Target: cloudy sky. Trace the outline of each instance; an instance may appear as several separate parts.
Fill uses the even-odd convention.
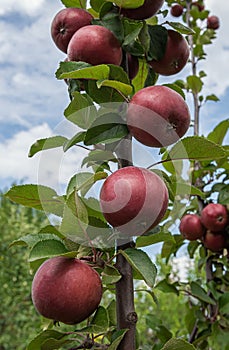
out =
[[[56,48],[50,37],[50,24],[55,14],[63,7],[60,0],[24,0],[19,2],[15,0],[0,0],[0,6],[0,140],[0,188],[9,187],[13,181],[20,181],[53,185],[66,182],[75,171],[79,170],[81,158],[86,154],[82,149],[77,149],[64,155],[58,151],[47,152],[45,156],[36,155],[32,158],[28,158],[28,151],[32,143],[37,139],[57,134],[72,135],[75,131],[73,126],[64,121],[63,112],[68,103],[66,84],[62,81],[55,80],[55,72],[60,61],[65,59],[65,55]],[[205,81],[205,92],[214,93],[221,99],[217,104],[212,102],[203,108],[201,118],[201,132],[206,135],[219,121],[228,118],[228,113],[227,109],[229,97],[229,41],[228,37],[229,27],[229,2],[224,0],[206,0],[206,7],[210,9],[211,13],[220,17],[221,26],[217,33],[218,38],[212,46],[208,48],[209,58],[202,63],[202,68],[209,74]],[[58,173],[58,179],[53,175]]]

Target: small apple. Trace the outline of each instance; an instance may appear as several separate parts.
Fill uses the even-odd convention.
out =
[[[208,29],[212,29],[215,30],[219,28],[220,24],[219,18],[217,16],[211,15],[213,16],[209,16],[207,19],[207,27]]]
[[[133,166],[127,166],[116,171],[105,180],[101,189],[100,196],[100,203],[101,209],[108,223],[119,230],[123,234],[128,237],[134,236],[138,236],[148,231],[157,225],[163,217],[167,209],[168,203],[168,190],[162,179],[154,173],[146,169]]]
[[[183,6],[179,4],[175,4],[171,7],[170,11],[171,15],[175,17],[178,17],[182,15],[183,14],[183,10],[184,10]]]
[[[122,15],[128,18],[137,20],[141,20],[149,18],[155,15],[161,8],[164,2],[164,0],[145,0],[142,6],[132,9],[128,9],[122,8],[120,12]]]
[[[203,241],[203,243],[204,247],[205,247],[213,252],[219,252],[223,250],[226,246],[226,238],[224,234],[222,233],[215,233],[208,230],[205,235]]]
[[[79,8],[66,8],[59,11],[55,16],[51,24],[51,35],[54,42],[59,49],[67,54],[67,48],[70,40],[73,35],[76,31],[82,27],[90,24],[93,18],[93,16],[87,11],[83,9]]]
[[[179,33],[173,30],[168,30],[168,35],[165,53],[162,59],[157,61],[158,60],[153,60],[149,62],[152,67],[156,73],[167,76],[179,73],[183,69],[187,62],[190,54],[189,46],[186,39]]]
[[[32,297],[33,303],[37,311],[43,316],[50,319],[68,324],[73,324],[81,322],[90,316],[97,308],[100,302],[102,295],[102,285],[100,277],[98,273],[86,263],[78,259],[61,257],[55,257],[47,260],[41,265],[35,274],[32,284]]]
[[[200,12],[204,10],[205,7],[203,3],[200,2],[202,1],[195,1],[190,5],[192,6],[196,6]]]
[[[180,231],[184,238],[185,238],[188,240],[193,241],[202,238],[204,234],[205,230],[205,228],[202,223],[199,215],[195,214],[185,214],[181,219],[179,227]]]
[[[201,213],[201,220],[203,224],[205,227],[213,232],[219,232],[223,230],[226,226],[228,222],[228,215],[227,208],[223,205],[219,203],[211,203],[206,206],[203,209]]]
[[[185,134],[189,127],[190,123],[190,115],[188,107],[186,103],[179,93],[165,86],[149,86],[138,91],[131,99],[127,109],[127,126],[132,136],[144,145],[152,147],[162,147],[170,145],[176,142]]]
[[[69,61],[81,61],[86,62],[93,65],[105,64],[109,64],[120,65],[122,60],[122,49],[119,42],[112,32],[108,29],[102,26],[96,25],[89,25],[81,28],[73,35],[69,43],[67,52]]]
[[[133,80],[136,75],[137,75],[139,68],[139,64],[138,57],[134,56],[130,54],[127,55],[128,65],[128,73],[130,80]]]

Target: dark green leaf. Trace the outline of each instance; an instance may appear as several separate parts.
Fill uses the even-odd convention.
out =
[[[208,296],[207,292],[197,283],[195,282],[191,282],[190,286],[191,288],[192,295],[198,299],[212,305],[214,305],[216,304],[214,300]]]
[[[74,7],[86,9],[86,7],[87,1],[85,0],[61,0],[61,1],[65,7]]]
[[[119,272],[114,266],[110,265],[106,265],[101,274],[102,278],[103,284],[113,284],[119,281],[122,276],[121,276]]]
[[[81,192],[84,196],[93,185],[94,183],[107,177],[107,173],[103,172],[98,172],[94,174],[95,173],[87,172],[81,172],[73,176],[69,182],[66,193],[69,194],[73,191],[75,190],[77,191],[81,191]]]
[[[53,137],[46,138],[44,139],[40,139],[35,142],[31,147],[28,156],[31,157],[35,155],[37,153],[43,150],[46,150],[55,148],[63,146],[64,144],[67,140],[68,139],[62,136],[55,136]]]
[[[71,253],[67,250],[65,246],[60,240],[54,239],[46,239],[36,243],[32,248],[29,256],[28,261],[31,262],[38,260],[49,258],[62,255],[66,255],[66,253],[74,254],[73,255],[73,256],[77,255],[75,253]]]
[[[78,69],[71,71],[62,71],[63,68],[70,62],[60,62],[60,67],[56,73],[57,78],[60,79],[90,79],[95,80],[108,79],[110,70],[108,65],[103,64],[101,65],[91,66],[88,64],[83,63],[85,62],[77,62],[78,64],[77,66],[75,61],[76,68]],[[71,65],[71,70],[73,68]],[[71,63],[72,66],[74,63],[73,61],[73,64]]]
[[[168,24],[174,29],[182,34],[189,35],[195,34],[195,32],[190,28],[186,26],[179,22],[175,22],[167,21],[167,25]]]
[[[170,232],[160,232],[158,233],[152,233],[151,235],[143,236],[145,235],[139,236],[136,240],[136,247],[138,248],[143,247],[161,242],[168,241],[172,240],[175,244],[175,241],[173,237]]]
[[[174,284],[168,283],[170,282],[166,279],[165,279],[161,281],[160,281],[155,287],[165,293],[176,293],[174,294],[179,295],[179,291]]]
[[[165,344],[161,350],[195,350],[195,347],[191,344],[185,341],[186,340],[172,338]]]
[[[86,133],[87,132],[80,132],[76,134],[69,140],[67,140],[63,145],[63,149],[65,153],[68,149],[69,149],[74,146],[78,143],[84,140]]]
[[[47,340],[51,338],[54,339],[59,340],[63,339],[62,340],[66,337],[66,334],[64,333],[58,332],[54,330],[45,330],[36,336],[29,344],[26,349],[27,350],[43,350],[42,344]]]
[[[156,26],[148,26],[148,30],[150,38],[150,46],[148,54],[148,60],[161,60],[163,57],[165,53],[168,35],[167,29],[159,25],[154,25]]]
[[[129,330],[125,329],[121,329],[123,330],[120,330],[114,333],[112,338],[112,342],[108,348],[107,350],[117,350],[119,345],[124,337],[126,333]]]

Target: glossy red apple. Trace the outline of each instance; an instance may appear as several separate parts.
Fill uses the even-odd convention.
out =
[[[217,203],[211,203],[204,207],[204,208],[201,213],[201,220],[203,224],[205,227],[213,232],[219,232],[223,230],[226,226],[228,223],[228,213],[226,208],[224,205]]]
[[[213,252],[219,252],[223,250],[226,246],[226,238],[224,234],[222,233],[214,233],[209,230],[208,230],[205,235],[203,241],[203,243],[205,247]]]
[[[105,64],[109,64],[120,65],[122,60],[122,49],[119,42],[112,32],[108,29],[102,26],[96,25],[89,25],[81,28],[74,34],[69,43],[67,52],[69,61],[81,61],[86,62],[93,65]]]
[[[211,15],[213,16],[209,16],[207,19],[207,27],[208,29],[212,29],[215,30],[219,28],[220,24],[219,18],[217,16]]]
[[[190,5],[195,6],[196,6],[200,12],[204,10],[205,7],[204,4],[198,1],[195,1]]]
[[[139,64],[138,57],[134,56],[130,54],[127,55],[128,63],[128,73],[130,80],[134,79],[138,72],[139,68]]]
[[[170,10],[171,15],[175,17],[178,17],[182,15],[183,14],[183,10],[184,10],[183,6],[179,4],[176,4],[172,5],[172,6]]]
[[[168,35],[165,53],[162,59],[157,61],[155,60],[150,61],[149,63],[155,71],[159,74],[167,76],[179,73],[185,66],[189,58],[190,52],[189,46],[186,39],[179,33],[173,30],[168,30]]]
[[[68,324],[73,324],[81,322],[90,316],[97,308],[100,302],[102,294],[102,285],[100,277],[98,273],[86,263],[78,259],[71,259],[63,257],[55,257],[45,261],[38,269],[34,277],[32,284],[32,299],[35,307],[40,314],[44,317]]]
[[[134,9],[126,9],[122,8],[120,12],[121,12],[121,14],[128,18],[137,20],[141,20],[149,18],[155,15],[161,8],[164,2],[164,0],[145,0],[142,6],[139,7]]]
[[[162,179],[154,173],[146,169],[133,166],[129,166],[116,171],[106,179],[101,189],[100,196],[100,201],[101,209],[107,221],[114,227],[126,236],[131,236],[140,235],[148,231],[160,222],[166,211],[168,204],[168,191]]]
[[[181,219],[179,227],[180,231],[184,238],[185,238],[188,240],[193,241],[202,238],[204,234],[205,230],[205,228],[202,223],[199,215],[195,214],[185,214]]]
[[[149,86],[138,91],[132,98],[128,106],[127,113],[127,126],[132,136],[144,145],[152,147],[162,147],[170,145],[176,142],[185,134],[189,127],[190,123],[190,115],[188,107],[182,96],[175,91],[165,86]]]
[[[51,24],[51,35],[54,42],[59,49],[67,54],[67,48],[70,40],[73,35],[76,31],[82,27],[90,24],[93,18],[93,16],[87,11],[83,9],[79,8],[66,8],[59,11],[55,16]]]

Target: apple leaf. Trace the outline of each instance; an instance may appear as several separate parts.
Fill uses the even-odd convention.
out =
[[[28,234],[19,238],[19,239],[13,241],[10,245],[10,247],[16,245],[25,245],[29,247],[30,249],[36,244],[41,241],[48,240],[57,240],[61,242],[62,244],[62,240],[57,238],[59,237],[57,235],[45,233],[43,234],[38,233],[40,234]]]
[[[74,92],[73,95],[73,99],[65,110],[64,112],[65,118],[78,126],[83,129],[87,129],[96,117],[97,112],[95,106],[91,104],[91,102],[87,97],[87,95],[84,95],[78,92]],[[83,136],[81,133],[80,138]]]
[[[229,119],[226,119],[221,122],[208,134],[207,139],[220,145],[222,145],[222,144],[227,133],[229,128]]]
[[[90,4],[92,8],[95,12],[99,13],[99,12],[101,8],[104,4],[105,2],[106,4],[106,0],[90,0]]]
[[[115,80],[101,80],[97,82],[97,85],[99,89],[104,86],[109,87],[114,89],[121,94],[127,97],[129,95],[132,93],[133,88],[131,85],[123,83],[119,81]]]
[[[88,327],[82,330],[89,332],[98,333],[106,332],[108,330],[109,326],[109,318],[107,310],[103,306],[99,306],[95,313],[91,322]]]
[[[119,345],[124,337],[126,333],[129,330],[125,329],[121,329],[123,330],[116,331],[116,332],[112,334],[112,340],[111,338],[112,343],[110,345],[107,350],[117,350],[119,346]]]
[[[70,254],[72,257],[76,256],[76,252],[69,252],[61,241],[56,239],[46,239],[38,242],[33,246],[30,252],[28,260],[29,262],[33,262],[37,260],[45,259],[62,255]]]
[[[64,200],[62,196],[58,196],[55,190],[46,186],[29,184],[27,185],[22,185],[14,186],[4,195],[16,203],[39,210],[45,211],[45,212],[54,214],[58,216],[62,216],[63,212],[64,204]]]
[[[147,59],[150,61],[151,60],[161,60],[165,53],[168,35],[167,29],[161,26],[162,25],[156,25],[152,26],[148,25],[148,30],[150,38],[150,46]]]
[[[202,80],[197,76],[193,75],[191,75],[187,77],[187,88],[191,90],[194,94],[197,94],[202,90],[203,84]]]
[[[211,95],[207,95],[205,99],[205,101],[212,101],[216,102],[220,101],[218,97],[214,94],[209,94]]]
[[[146,283],[149,287],[153,288],[155,281],[157,271],[156,267],[147,254],[143,251],[139,249],[132,248],[128,248],[124,250],[120,250],[120,252],[126,259],[137,273],[139,276],[140,274],[142,278]]]
[[[104,64],[93,66],[90,65],[84,62],[60,62],[60,66],[56,73],[56,77],[59,79],[94,79],[92,80],[108,79],[110,70],[109,66]]]
[[[28,156],[31,157],[35,155],[37,153],[43,150],[46,150],[55,148],[63,146],[64,144],[67,140],[68,139],[62,136],[55,136],[53,137],[46,138],[44,139],[40,139],[35,142],[31,147]]]
[[[63,151],[65,152],[72,147],[77,145],[80,142],[84,140],[86,132],[80,132],[76,134],[71,138],[72,139],[66,140],[66,141],[63,145]]]
[[[107,177],[107,173],[105,172],[98,172],[94,174],[95,173],[87,172],[80,172],[72,177],[69,182],[66,193],[69,194],[73,191],[81,191],[82,194],[85,195],[94,183]]]
[[[116,5],[122,8],[132,9],[137,8],[143,5],[143,4],[145,0],[116,0],[114,1],[113,1]],[[107,0],[105,1],[109,1],[111,0]]]
[[[110,30],[113,33],[120,43],[122,42],[124,37],[124,33],[123,24],[120,17],[119,11],[113,7],[111,2],[104,4],[100,9],[100,19],[96,19],[92,21],[92,24],[98,24],[103,26]]]
[[[169,87],[169,88],[174,90],[180,94],[184,99],[185,101],[186,97],[185,94],[183,90],[180,86],[175,83],[171,84],[169,83],[164,84],[162,85],[165,86]]]
[[[175,284],[173,284],[169,283],[167,279],[164,279],[160,281],[155,287],[156,288],[163,292],[164,293],[176,293],[174,294],[179,295],[179,291],[176,287]]]
[[[184,340],[180,339],[178,339],[172,338],[168,340],[161,350],[195,350],[196,348],[191,344]]]
[[[166,23],[168,24],[174,29],[182,34],[188,35],[192,35],[195,34],[195,30],[194,32],[190,27],[188,27],[179,22],[175,22],[167,21]]]
[[[88,0],[61,0],[61,1],[65,7],[74,7],[86,9],[87,1]]]
[[[183,139],[177,142],[172,148],[169,152],[169,157],[166,159],[171,161],[184,159],[195,160],[214,160],[224,158],[226,154],[225,150],[220,146],[211,141],[204,137],[196,136],[191,136]]]
[[[212,298],[208,296],[207,292],[197,283],[195,282],[191,282],[190,286],[191,288],[191,292],[193,296],[200,300],[212,305],[216,305],[216,303]]]
[[[116,162],[118,161],[114,154],[110,151],[96,150],[92,150],[88,155],[88,156],[83,159],[82,166],[87,164],[88,167],[91,166],[95,165],[99,167],[101,165],[105,162],[112,161],[112,162]]]
[[[37,350],[46,350],[49,348],[43,346],[46,341],[50,339],[54,339],[62,342],[62,345],[66,343],[67,339],[66,333],[59,332],[54,330],[45,330],[37,335],[29,344],[26,349],[27,350],[32,350],[36,349]]]
[[[125,37],[123,43],[124,46],[129,45],[135,41],[140,33],[143,27],[143,22],[131,21],[126,18],[123,19],[124,33]]]
[[[153,233],[150,235],[145,236],[143,235],[137,238],[136,241],[136,247],[138,248],[147,246],[161,242],[168,241],[170,240],[174,242],[175,243],[173,236],[170,232],[159,232],[157,233]]]
[[[119,281],[121,278],[122,277],[119,272],[114,266],[110,265],[106,265],[101,274],[102,278],[103,284],[113,284]]]
[[[149,69],[148,64],[146,61],[147,60],[139,59],[139,68],[138,72],[136,76],[132,81],[133,87],[134,85],[134,91],[136,92],[143,88],[145,86],[145,82],[147,78]]]

